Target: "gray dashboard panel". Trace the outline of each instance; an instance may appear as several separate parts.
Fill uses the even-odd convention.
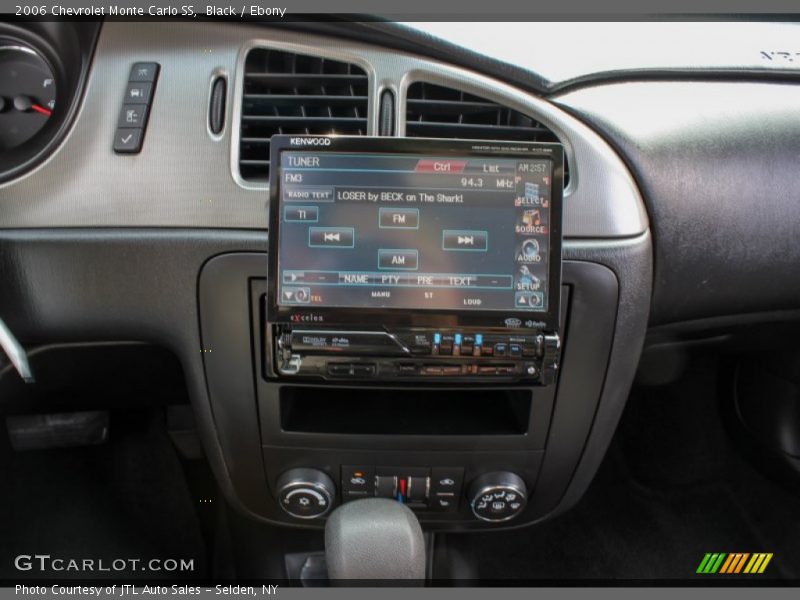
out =
[[[134,227],[267,228],[266,190],[255,186],[247,189],[234,177],[237,145],[236,121],[240,109],[236,94],[241,91],[241,63],[246,49],[258,44],[356,62],[368,71],[371,93],[370,129],[374,131],[380,89],[399,91],[397,133],[404,134],[405,89],[414,80],[450,85],[504,103],[551,126],[565,144],[573,177],[565,198],[564,236],[582,238],[631,237],[647,231],[648,219],[635,184],[617,154],[591,129],[550,103],[492,79],[426,59],[384,49],[290,31],[241,24],[219,23],[149,23],[112,21],[104,23],[81,110],[71,133],[51,158],[24,177],[0,186],[0,228],[81,227]],[[141,155],[121,156],[112,153],[112,141],[130,66],[136,61],[156,61],[162,66]],[[218,139],[209,135],[206,125],[210,79],[217,73],[227,74],[230,80],[226,130]]]
[[[648,204],[655,244],[653,299],[651,325],[729,315],[800,308],[800,245],[798,239],[800,184],[798,169],[800,86],[785,84],[710,82],[642,82],[618,84],[583,89],[559,97],[555,100],[602,130],[628,159]]]

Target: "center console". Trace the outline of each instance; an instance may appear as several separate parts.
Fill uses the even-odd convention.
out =
[[[200,272],[199,293],[204,365],[218,436],[238,507],[251,516],[284,526],[322,528],[334,507],[362,498],[386,498],[408,505],[428,532],[522,526],[542,519],[574,503],[590,480],[614,429],[634,367],[647,312],[633,288],[621,285],[618,272],[649,274],[649,238],[604,245],[565,243],[562,232],[564,157],[558,144],[297,135],[271,138],[268,253],[229,253],[211,259]]]
[[[552,394],[557,375],[561,344],[561,225],[563,148],[553,144],[334,137],[274,136],[271,143],[270,229],[269,266],[264,304],[263,374],[269,385],[277,386],[281,436],[294,432],[301,434],[419,436],[432,443],[439,437],[517,435],[534,451],[542,445]],[[271,456],[284,454],[275,466],[275,500],[286,515],[297,520],[321,519],[335,503],[375,496],[394,499],[416,510],[424,523],[507,522],[525,513],[529,483],[535,481],[538,456],[527,452],[498,459],[459,450],[447,456],[415,451],[381,454],[306,450],[300,452],[273,450]],[[461,386],[508,385],[524,387],[475,393],[474,389],[432,391],[410,386],[443,384]],[[355,387],[366,383],[390,387],[381,392]],[[284,468],[304,454],[305,461],[290,469]]]

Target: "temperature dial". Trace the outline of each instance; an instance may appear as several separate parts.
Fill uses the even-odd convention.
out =
[[[315,469],[299,468],[285,472],[277,481],[277,495],[278,501],[283,510],[293,517],[301,519],[313,519],[325,515],[331,508],[335,494],[335,486],[330,477],[323,472]]]
[[[469,493],[470,505],[475,516],[482,520],[490,522],[504,522],[515,518],[524,510],[527,500],[527,493],[524,481],[518,476],[509,472],[492,472],[479,477],[471,484]]]

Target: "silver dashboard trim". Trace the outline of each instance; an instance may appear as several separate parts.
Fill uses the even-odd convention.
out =
[[[253,47],[268,47],[352,62],[364,68],[370,76],[370,101],[369,134],[377,132],[379,113],[378,106],[381,90],[388,89],[395,93],[395,135],[405,137],[406,123],[407,90],[413,82],[426,82],[451,87],[495,101],[536,119],[552,130],[563,144],[570,167],[570,182],[565,191],[564,228],[565,237],[628,237],[640,234],[648,228],[649,222],[638,188],[621,160],[604,140],[582,123],[551,103],[493,79],[456,67],[422,58],[399,53],[382,52],[358,59],[364,53],[325,49],[295,44],[279,44],[265,39],[253,40],[244,46],[237,62],[235,99],[240,98],[243,86],[244,56]],[[234,128],[231,149],[231,172],[236,182],[247,189],[267,189],[268,185],[246,182],[238,174],[240,101],[235,103],[232,124]]]
[[[571,168],[571,184],[565,192],[564,238],[627,238],[648,230],[648,219],[638,189],[619,156],[595,132],[556,105],[491,78],[422,57],[350,41],[254,25],[215,22],[201,23],[152,23],[109,21],[103,25],[79,113],[62,143],[46,161],[18,179],[0,185],[0,228],[93,227],[172,227],[268,229],[266,186],[242,181],[237,171],[244,57],[252,47],[267,47],[351,62],[365,69],[369,79],[368,133],[377,132],[379,89],[390,89],[396,93],[396,134],[405,134],[405,91],[413,81],[426,81],[454,87],[505,104],[546,124],[564,141]],[[115,156],[111,146],[130,65],[138,61],[158,61],[162,67],[141,155]],[[213,72],[228,74],[229,102],[225,112],[227,125],[218,140],[210,137],[207,130],[208,90]]]

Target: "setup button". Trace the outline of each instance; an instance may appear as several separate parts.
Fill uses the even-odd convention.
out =
[[[350,227],[309,227],[308,247],[321,248],[354,248],[354,229]]]

